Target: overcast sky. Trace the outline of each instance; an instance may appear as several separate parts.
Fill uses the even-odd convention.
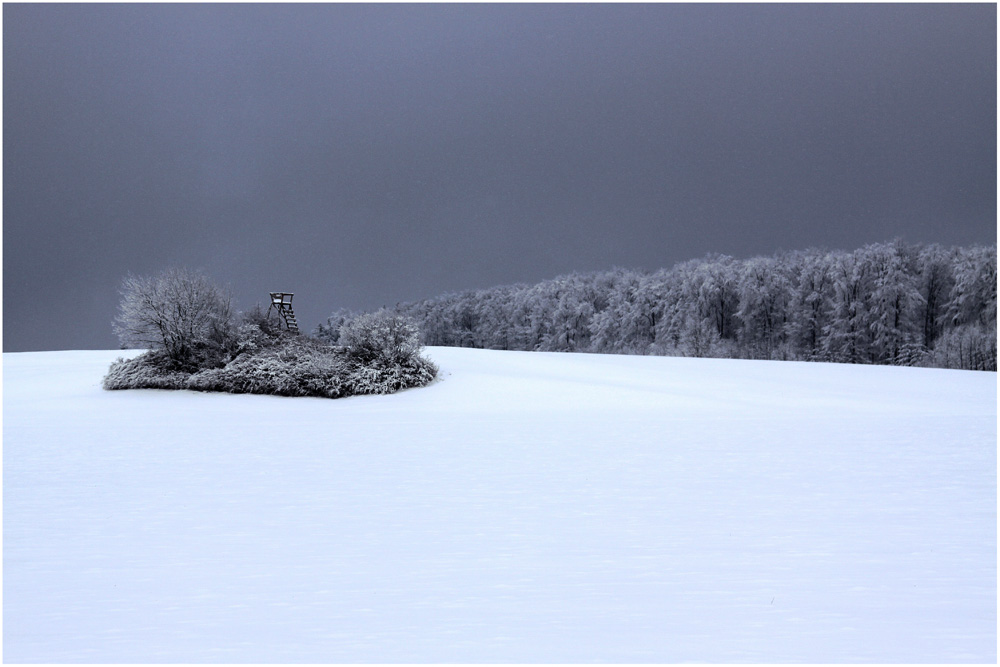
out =
[[[690,5],[463,5],[3,4],[3,350],[117,348],[111,327],[124,274],[152,274],[170,266],[197,268],[232,288],[240,309],[266,302],[268,290],[293,291],[300,324],[309,331],[338,307],[370,309],[457,290],[547,279],[563,273],[624,267],[655,269],[714,252],[746,257],[808,247],[846,250],[889,239],[959,245],[996,242],[996,5]]]

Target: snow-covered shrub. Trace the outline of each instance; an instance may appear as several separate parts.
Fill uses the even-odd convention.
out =
[[[123,344],[129,347],[144,347],[165,352],[176,370],[193,372],[199,369],[224,365],[230,358],[235,348],[236,336],[230,296],[201,273],[183,269],[169,269],[153,277],[140,277],[129,275],[123,282],[121,290],[122,298],[113,328]]]
[[[411,358],[392,363],[382,360],[361,361],[340,348],[335,348],[304,337],[287,337],[274,338],[270,346],[243,353],[223,368],[208,369],[190,376],[186,386],[193,390],[336,398],[343,396],[392,393],[403,389],[427,385],[436,377],[437,369],[431,362],[416,355]]]
[[[926,364],[928,359],[928,352],[921,343],[906,343],[901,346],[899,352],[888,361],[889,365],[918,367]]]
[[[118,358],[111,366],[108,373],[103,380],[102,387],[107,390],[130,389],[185,389],[189,374],[175,369],[173,360],[163,351],[150,351],[131,359]]]
[[[280,319],[277,315],[271,316],[270,311],[264,309],[259,302],[254,307],[246,311],[240,313],[239,320],[239,327],[245,327],[256,328],[261,333],[268,336],[276,336],[283,332],[287,332],[287,329],[282,329]]]
[[[118,360],[103,382],[106,389],[155,388],[336,398],[357,394],[383,394],[428,384],[436,377],[437,367],[420,356],[419,331],[409,318],[383,312],[356,317],[342,326],[338,336],[347,346],[333,346],[316,339],[291,333],[273,325],[259,307],[240,316],[240,324],[229,327],[227,345],[220,348],[226,355],[201,357],[199,344],[189,345],[185,363],[181,363],[163,346],[129,361]]]
[[[416,324],[411,318],[384,309],[373,313],[365,313],[345,322],[340,328],[338,342],[349,356],[365,364],[374,363],[387,366],[405,363],[418,356],[420,349],[420,332]]]
[[[240,323],[236,330],[236,343],[233,358],[245,353],[280,346],[285,339],[299,339],[299,335],[281,328],[277,319],[269,318],[258,303],[254,308],[240,315]],[[300,341],[308,341],[307,337],[302,337]]]
[[[437,376],[438,368],[430,361],[418,355],[401,362],[392,364],[364,364],[355,362],[351,371],[345,379],[345,386],[348,393],[352,395],[386,394],[409,388],[423,386],[430,383]]]
[[[270,347],[246,352],[222,368],[208,369],[192,375],[187,383],[187,388],[204,391],[219,391],[233,393],[249,393],[291,396],[317,396],[335,398],[345,395],[345,379],[350,373],[351,365],[342,355],[329,348],[303,342],[295,337],[283,337]]]

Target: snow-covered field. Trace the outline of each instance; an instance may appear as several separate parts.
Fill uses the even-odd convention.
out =
[[[996,662],[997,374],[904,368],[428,348],[443,378],[431,386],[390,396],[331,400],[153,391],[103,392],[99,381],[118,351],[3,354],[3,659],[8,662],[786,662]]]

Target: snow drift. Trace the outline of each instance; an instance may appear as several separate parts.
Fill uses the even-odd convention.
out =
[[[996,373],[844,365],[427,348],[441,378],[429,387],[388,395],[335,400],[148,390],[108,392],[99,383],[119,351],[4,354],[4,659],[9,662],[786,662],[996,662]]]

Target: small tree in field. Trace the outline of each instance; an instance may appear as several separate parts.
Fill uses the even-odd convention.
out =
[[[164,352],[176,368],[190,370],[221,365],[227,362],[237,342],[230,295],[200,273],[184,269],[169,269],[153,277],[139,277],[130,275],[124,279],[121,290],[122,298],[113,328],[125,347],[144,347]]]

